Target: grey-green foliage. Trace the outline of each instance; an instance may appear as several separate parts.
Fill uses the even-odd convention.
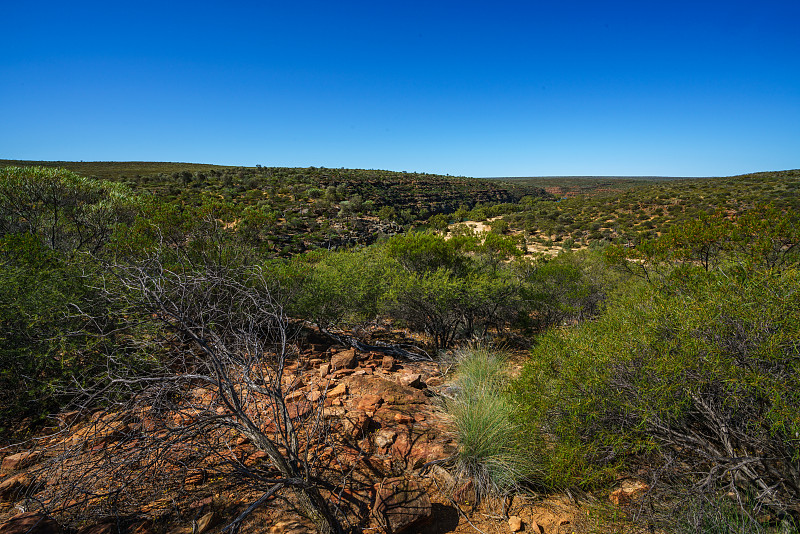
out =
[[[63,169],[28,167],[24,168],[7,167],[0,169],[0,236],[25,232],[37,235],[52,249],[66,252],[77,251],[98,252],[109,240],[116,225],[122,222],[131,222],[137,213],[140,202],[132,196],[128,188],[121,184],[89,179]]]
[[[490,495],[502,495],[516,488],[524,481],[533,475],[531,451],[514,418],[512,405],[504,390],[508,380],[508,369],[504,354],[486,347],[474,346],[457,352],[458,368],[455,383],[457,392],[455,398],[446,402],[445,407],[451,418],[458,445],[454,459],[453,474],[458,481],[472,481],[478,501]]]
[[[94,379],[92,374],[102,362],[102,346],[105,340],[95,335],[98,329],[114,320],[98,288],[109,284],[101,282],[101,271],[91,255],[99,253],[110,240],[118,224],[132,220],[139,206],[124,185],[91,180],[60,169],[26,168],[0,168],[0,420],[30,415],[41,417],[67,398],[62,391],[65,384]]]
[[[554,486],[591,485],[610,480],[616,471],[645,461],[657,469],[659,457],[676,459],[670,471],[677,485],[694,485],[698,492],[713,495],[718,491],[754,494],[755,505],[783,512],[794,509],[800,485],[800,350],[800,270],[790,262],[742,262],[734,257],[707,269],[703,262],[689,262],[673,268],[655,282],[629,285],[596,320],[575,328],[552,331],[541,338],[514,390],[530,432],[540,449],[547,481]],[[742,253],[748,258],[759,249],[750,244]]]

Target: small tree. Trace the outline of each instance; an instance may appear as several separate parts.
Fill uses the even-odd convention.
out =
[[[192,474],[217,473],[262,493],[228,528],[235,528],[254,510],[284,488],[292,494],[300,512],[311,519],[322,533],[341,533],[339,522],[320,489],[320,459],[316,453],[324,443],[325,429],[321,411],[324,394],[316,401],[288,402],[287,397],[298,385],[297,379],[286,372],[293,354],[287,319],[268,273],[261,269],[240,267],[225,261],[205,262],[160,251],[160,255],[132,264],[110,266],[116,281],[108,296],[124,305],[129,331],[99,333],[119,340],[116,353],[109,354],[108,374],[83,388],[79,411],[103,406],[82,429],[70,429],[69,438],[54,444],[40,476],[58,480],[35,497],[52,512],[74,513],[83,519],[91,514],[118,515],[138,509],[168,488],[181,487]],[[237,446],[248,442],[265,456],[266,464],[251,464],[236,455]]]

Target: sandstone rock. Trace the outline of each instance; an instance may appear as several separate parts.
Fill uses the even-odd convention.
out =
[[[41,453],[37,451],[25,451],[7,456],[2,460],[2,471],[12,471],[22,469],[31,465],[37,462],[41,455]]]
[[[287,411],[289,416],[292,420],[300,419],[304,418],[309,415],[312,411],[312,404],[308,402],[299,402],[295,403],[290,403],[286,404]]]
[[[406,425],[415,421],[413,417],[407,414],[397,412],[394,416],[394,421],[398,424],[402,425]]]
[[[271,534],[307,534],[308,532],[312,532],[310,525],[306,525],[298,521],[282,521],[271,526],[268,532]]]
[[[296,390],[286,395],[285,400],[287,402],[291,402],[306,398],[306,394],[304,391],[300,390]]]
[[[437,376],[432,376],[425,381],[426,385],[430,387],[434,387],[442,385],[444,381],[441,377]]]
[[[183,482],[188,486],[195,486],[203,484],[207,481],[208,476],[206,471],[203,469],[195,469],[188,472]]]
[[[393,443],[397,435],[396,431],[389,429],[379,429],[375,434],[374,441],[375,447],[379,449],[384,450],[388,449]]]
[[[57,422],[59,427],[63,428],[70,425],[76,421],[80,417],[81,413],[78,409],[73,411],[61,413],[56,415]]]
[[[203,534],[211,529],[217,523],[218,519],[215,513],[212,511],[207,513],[197,520],[196,524],[197,528],[196,533],[199,534]]]
[[[465,482],[454,491],[453,498],[460,506],[473,507],[477,505],[477,495],[473,481],[470,479]]]
[[[341,378],[341,377],[353,374],[357,371],[355,369],[347,368],[342,368],[331,372],[331,376],[335,379]]]
[[[385,405],[423,404],[427,402],[427,398],[422,391],[416,389],[403,386],[393,381],[377,376],[367,376],[355,375],[343,378],[342,383],[348,384],[350,393],[355,396],[361,395],[372,394],[378,395],[382,397]]]
[[[347,394],[348,388],[347,384],[341,383],[331,389],[327,391],[327,399],[334,399],[338,397],[344,396]]]
[[[343,351],[332,356],[331,361],[331,365],[334,370],[347,368],[348,369],[353,369],[357,367],[358,363],[358,359],[354,349]]]
[[[360,398],[357,404],[357,409],[365,412],[374,414],[375,410],[383,403],[383,399],[380,395],[372,394],[366,394]]]
[[[53,519],[47,516],[37,513],[28,512],[16,516],[5,522],[0,525],[0,534],[59,534],[63,533],[61,526]]]
[[[615,490],[610,494],[609,499],[615,506],[626,506],[638,500],[649,488],[647,484],[639,480],[633,479],[626,479],[621,482],[621,487]]]
[[[420,389],[424,388],[425,384],[422,382],[422,378],[421,374],[417,373],[409,373],[399,376],[399,382],[400,384],[406,387],[410,387]]]
[[[522,519],[517,516],[510,516],[508,522],[511,532],[520,532],[523,528],[522,523]]]
[[[77,534],[116,534],[118,531],[118,526],[116,521],[111,520],[107,520],[100,523],[95,524],[86,526],[78,530]]]
[[[256,451],[251,454],[245,459],[244,464],[249,467],[255,465],[264,459],[268,458],[268,454],[263,451]]]
[[[391,534],[397,534],[413,532],[416,527],[430,519],[432,512],[431,503],[429,498],[422,488],[414,482],[401,477],[386,479],[378,486],[376,498],[372,513],[379,523]]]
[[[367,431],[372,421],[370,417],[365,413],[361,411],[354,412],[349,412],[343,422],[343,429],[345,433],[352,435],[358,435]]]
[[[15,501],[17,497],[25,492],[32,484],[32,480],[30,476],[25,473],[19,473],[4,479],[0,479],[0,502],[11,502]]]

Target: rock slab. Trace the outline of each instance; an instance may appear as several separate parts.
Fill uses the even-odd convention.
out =
[[[5,522],[0,525],[0,534],[62,534],[63,531],[60,525],[53,519],[47,516],[37,513],[29,513],[31,512],[18,515]]]
[[[383,481],[377,488],[376,498],[372,513],[375,518],[385,529],[388,534],[397,534],[414,532],[416,527],[430,519],[432,514],[432,509],[429,497],[419,485],[402,477],[395,477]]]

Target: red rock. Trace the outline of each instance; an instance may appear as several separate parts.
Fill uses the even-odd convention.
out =
[[[421,524],[429,520],[432,514],[432,509],[430,500],[422,488],[414,482],[401,477],[386,479],[378,486],[376,497],[372,512],[377,521],[391,534],[398,534],[412,532]]]
[[[268,458],[268,454],[263,451],[256,451],[251,454],[245,459],[244,464],[249,467],[252,466],[265,459]]]
[[[394,415],[394,421],[399,424],[404,425],[414,422],[414,418],[406,414],[400,413],[399,412]]]
[[[422,391],[413,388],[405,387],[393,381],[377,376],[363,376],[355,375],[343,378],[342,382],[348,385],[350,394],[354,396],[373,394],[381,396],[384,401],[384,406],[389,405],[422,404],[427,402],[427,398]]]
[[[522,523],[522,519],[517,516],[510,516],[508,520],[509,527],[512,532],[520,532],[523,528]]]
[[[375,433],[374,440],[374,446],[384,452],[390,447],[391,447],[397,435],[396,431],[389,429],[380,429]]]
[[[346,383],[341,383],[336,386],[328,391],[326,395],[328,399],[332,399],[346,395],[348,391],[348,387]]]
[[[75,411],[66,412],[58,414],[56,417],[59,427],[63,428],[70,425],[76,421],[80,417],[81,413],[79,410],[73,410]]]
[[[411,387],[421,389],[425,387],[421,374],[417,373],[408,373],[400,376],[399,381],[400,384],[406,387]]]
[[[404,460],[409,459],[413,443],[408,437],[407,433],[402,433],[397,436],[394,442],[392,448],[392,454],[397,457]]]
[[[32,485],[32,480],[30,476],[25,473],[18,473],[0,481],[0,502],[12,502],[16,500],[18,496],[24,493]]]
[[[362,396],[359,400],[357,404],[357,409],[366,412],[370,413],[370,412],[374,413],[377,408],[383,403],[383,399],[380,395],[372,394],[367,394]]]
[[[333,370],[342,369],[355,369],[358,365],[358,358],[354,349],[343,351],[332,356],[331,361],[331,365]]]
[[[354,412],[349,412],[343,422],[343,428],[345,433],[352,435],[358,435],[367,431],[372,421],[370,417],[365,413],[361,411]]]
[[[118,528],[116,521],[105,521],[100,523],[83,527],[84,528],[79,529],[77,534],[113,534],[117,532]]]
[[[16,516],[5,522],[0,525],[0,534],[59,534],[63,533],[61,526],[53,519],[47,516],[41,514],[28,512]]]
[[[31,465],[37,462],[41,455],[41,452],[35,451],[25,451],[7,456],[2,460],[2,470],[7,471],[12,471],[22,469]]]
[[[303,418],[310,414],[312,410],[312,404],[308,402],[299,402],[295,403],[287,403],[286,407],[289,415],[290,419],[294,420],[295,419]]]
[[[441,377],[435,376],[429,378],[425,381],[426,385],[430,387],[434,387],[442,385],[444,381]]]
[[[304,391],[300,390],[296,390],[286,395],[285,400],[287,402],[297,401],[297,400],[306,398],[306,394]]]
[[[196,469],[188,472],[183,482],[187,485],[193,486],[200,485],[206,482],[207,478],[207,472],[203,469]]]
[[[626,479],[621,482],[621,487],[613,491],[609,496],[609,500],[616,506],[626,506],[638,500],[650,487],[642,481],[634,479]]]

